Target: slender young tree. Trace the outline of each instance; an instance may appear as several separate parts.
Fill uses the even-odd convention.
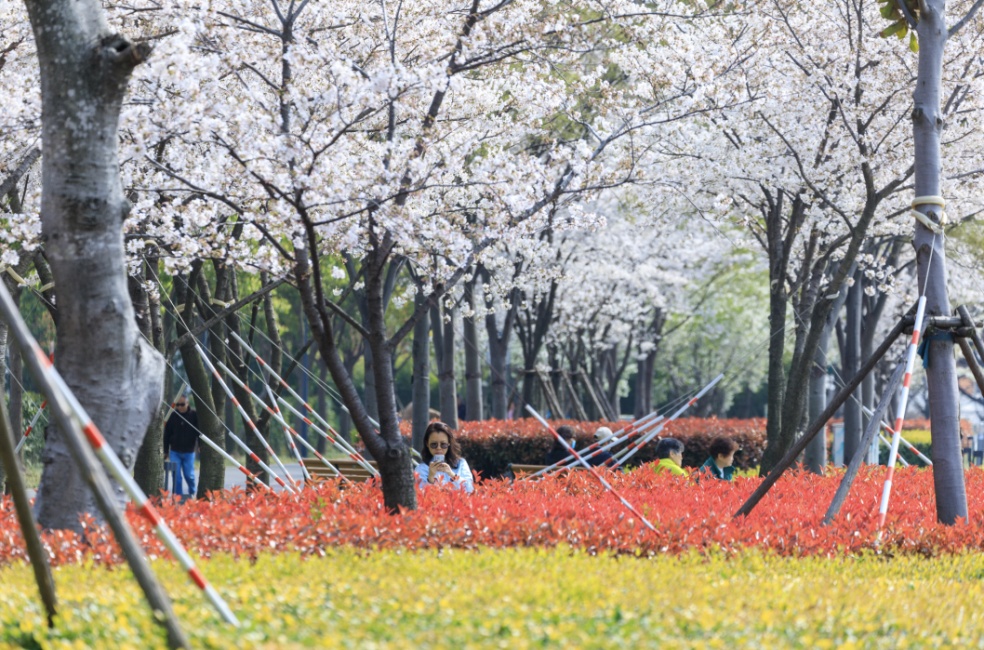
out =
[[[918,35],[919,53],[912,114],[914,157],[914,193],[919,202],[913,208],[925,216],[917,222],[913,245],[916,251],[919,292],[926,297],[926,315],[931,316],[950,316],[951,310],[948,297],[946,255],[942,236],[943,210],[941,138],[944,125],[944,114],[942,109],[944,52],[947,40],[973,18],[983,2],[977,0],[953,28],[946,27],[946,0],[920,0],[915,13],[903,2],[898,5],[902,21]],[[926,368],[931,423],[937,517],[940,522],[950,524],[968,516],[960,440],[959,395],[952,336],[934,336],[929,341],[929,361]]]

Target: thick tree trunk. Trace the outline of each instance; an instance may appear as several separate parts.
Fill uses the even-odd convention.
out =
[[[934,480],[938,521],[952,525],[959,518],[967,518],[967,504],[959,436],[959,397],[952,338],[942,337],[931,340],[928,347],[929,363],[926,371],[930,405]],[[940,137],[943,126],[940,102],[943,55],[947,34],[944,0],[928,0],[923,3],[917,30],[919,42],[918,69],[912,116],[913,122],[916,197],[939,196],[941,185]],[[948,316],[951,312],[948,298],[946,260],[943,237],[936,235],[922,224],[917,224],[914,238],[917,260],[919,288],[925,291],[927,316]],[[933,221],[938,221],[942,211],[941,207],[929,204],[916,207]]]
[[[415,449],[422,450],[424,433],[430,419],[429,413],[430,403],[430,356],[429,335],[430,325],[428,315],[426,311],[414,326],[412,350],[413,375],[412,396],[412,444]],[[419,289],[415,295],[415,304],[418,309],[426,303],[426,298]]]
[[[479,421],[484,419],[484,413],[481,357],[479,345],[478,330],[475,320],[475,300],[474,293],[477,280],[473,279],[464,285],[466,303],[468,307],[469,315],[463,318],[463,338],[465,361],[466,395],[465,402],[465,419],[472,421]]]
[[[379,410],[379,434],[375,439],[372,430],[364,431],[358,419],[356,422],[364,441],[375,443],[370,449],[377,461],[382,481],[384,504],[388,511],[394,512],[401,508],[416,509],[416,490],[408,446],[404,442],[400,432],[395,399],[392,357],[392,350],[386,338],[385,307],[387,298],[384,289],[383,269],[384,255],[377,250],[370,251],[366,261],[369,267],[366,273],[366,285],[368,320],[367,352],[371,349],[374,360],[374,369],[377,405]],[[379,248],[389,251],[389,244],[385,243]]]
[[[848,290],[846,306],[846,322],[844,342],[844,355],[841,374],[846,380],[856,375],[861,364],[861,337],[863,274],[857,270],[854,275],[855,282]],[[860,443],[862,431],[861,402],[862,392],[859,387],[844,404],[844,461],[854,458]]]
[[[38,0],[26,2],[37,44],[42,86],[42,232],[58,295],[58,318],[56,364],[64,379],[122,461],[131,467],[162,394],[164,362],[160,354],[139,335],[127,289],[122,223],[130,208],[122,193],[117,155],[119,112],[132,69],[150,53],[147,45],[134,45],[109,29],[101,4],[92,0]],[[80,513],[98,513],[95,501],[72,458],[60,430],[52,426],[45,449],[45,463],[36,503],[39,523],[48,528],[77,528]],[[117,487],[117,495],[122,503],[123,491]]]

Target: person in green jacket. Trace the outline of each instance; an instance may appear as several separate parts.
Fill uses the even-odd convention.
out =
[[[727,437],[716,437],[711,443],[709,450],[710,456],[699,469],[700,475],[708,474],[717,479],[732,482],[735,469],[733,463],[735,454],[739,449],[739,444]]]
[[[675,475],[688,476],[687,471],[681,467],[684,448],[684,444],[676,438],[664,438],[659,441],[656,448],[656,454],[658,462],[654,467],[655,473],[669,473]]]

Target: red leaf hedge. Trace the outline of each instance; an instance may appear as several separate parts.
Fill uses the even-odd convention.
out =
[[[554,441],[553,436],[534,418],[511,420],[464,421],[460,423],[458,433],[463,455],[472,467],[484,477],[502,477],[510,463],[529,464],[541,464]],[[679,438],[685,445],[684,466],[697,467],[707,459],[710,442],[717,436],[726,436],[735,440],[743,448],[736,457],[736,465],[743,469],[755,467],[760,463],[765,446],[765,419],[686,418],[670,422],[659,436]],[[554,428],[567,424],[575,430],[579,449],[593,442],[593,434],[599,426],[608,426],[613,432],[628,426],[629,422],[589,422],[560,420],[550,422]],[[655,456],[655,441],[641,448],[630,462],[633,466],[653,460]],[[410,424],[405,422],[401,425],[406,436],[410,435]]]
[[[334,481],[326,481],[298,495],[249,495],[238,490],[182,505],[162,504],[161,514],[189,549],[203,556],[221,552],[251,558],[263,553],[287,551],[313,556],[340,545],[364,548],[457,548],[562,545],[636,555],[711,550],[731,552],[750,547],[768,549],[782,555],[837,555],[875,548],[875,525],[885,469],[863,468],[839,519],[829,528],[819,524],[839,482],[840,474],[824,477],[798,472],[782,478],[749,517],[735,521],[730,517],[758,484],[760,479],[739,479],[733,484],[705,479],[698,484],[656,474],[647,466],[630,473],[609,473],[611,483],[658,528],[652,533],[631,515],[585,471],[541,481],[482,481],[473,495],[432,487],[420,493],[419,510],[391,517],[383,512],[380,490],[374,483],[342,488]],[[984,473],[975,468],[966,472],[970,520],[948,528],[935,523],[932,470],[907,469],[895,472],[895,487],[881,552],[932,555],[984,548]],[[87,558],[102,563],[121,563],[121,554],[106,529],[85,521],[85,538],[64,531],[44,533],[54,563],[77,562]],[[0,502],[0,563],[27,559],[9,497]],[[167,554],[146,520],[132,510],[127,515],[152,555]]]

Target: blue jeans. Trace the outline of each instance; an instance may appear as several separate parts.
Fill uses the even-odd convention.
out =
[[[174,477],[174,494],[178,495],[182,495],[186,494],[194,496],[195,492],[195,475],[194,466],[195,452],[183,453],[176,452],[172,450],[169,454],[170,461],[175,464]],[[182,474],[188,488],[187,492],[182,491]]]

